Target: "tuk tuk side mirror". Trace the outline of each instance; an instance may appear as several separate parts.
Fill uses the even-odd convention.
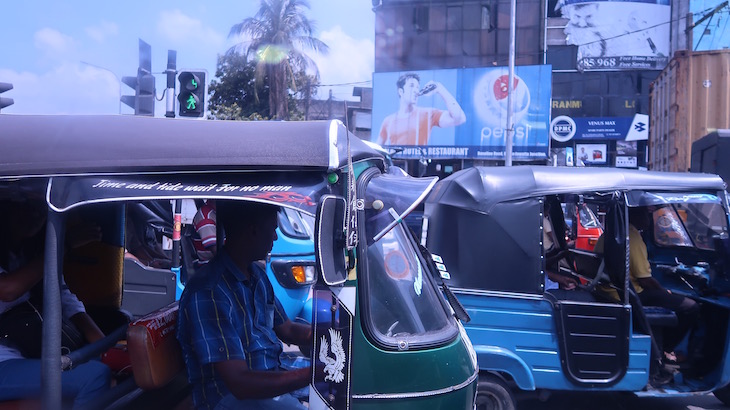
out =
[[[324,283],[330,286],[340,285],[346,281],[348,273],[347,269],[345,227],[345,212],[347,204],[344,198],[332,195],[326,195],[321,198],[318,208],[315,229],[315,253],[317,270]]]

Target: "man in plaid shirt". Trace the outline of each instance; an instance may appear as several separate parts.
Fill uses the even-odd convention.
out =
[[[295,409],[304,408],[289,392],[305,387],[309,384],[311,368],[284,370],[281,363],[282,342],[299,345],[309,345],[312,341],[312,330],[310,326],[291,322],[275,296],[263,267],[258,261],[266,258],[277,238],[276,232],[278,207],[238,201],[217,201],[218,222],[222,224],[226,234],[226,245],[209,263],[200,268],[186,286],[180,301],[178,335],[193,391],[193,398],[196,408],[210,409],[217,408]]]

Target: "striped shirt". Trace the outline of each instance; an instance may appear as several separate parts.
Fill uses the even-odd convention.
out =
[[[278,370],[283,346],[272,328],[288,320],[285,312],[276,298],[271,285],[263,268],[257,262],[251,265],[249,278],[236,266],[224,249],[220,254],[199,270],[186,286],[180,300],[178,330],[177,337],[181,344],[190,382],[193,386],[193,398],[196,408],[212,409],[229,391],[214,368],[213,363],[229,360],[245,360],[251,370]]]

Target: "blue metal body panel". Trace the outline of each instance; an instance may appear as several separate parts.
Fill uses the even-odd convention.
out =
[[[267,262],[266,271],[273,288],[276,296],[282,305],[289,318],[293,321],[297,318],[301,318],[310,323],[312,319],[311,314],[311,291],[312,285],[304,285],[294,288],[287,288],[281,285],[275,275],[271,268],[271,264]],[[271,260],[300,260],[315,261],[313,240],[291,238],[282,233],[280,229],[277,228],[278,239],[274,242],[271,254]],[[308,303],[309,307],[305,308]]]
[[[566,390],[636,391],[642,389],[648,382],[651,339],[648,335],[636,334],[631,336],[629,362],[626,375],[617,383],[611,386],[578,386],[572,383],[565,377],[561,366],[556,327],[552,314],[552,306],[548,301],[537,296],[523,296],[514,294],[494,295],[477,295],[457,293],[459,300],[467,310],[472,320],[464,326],[478,354],[479,368],[483,370],[509,374],[520,389],[527,390],[541,389]]]

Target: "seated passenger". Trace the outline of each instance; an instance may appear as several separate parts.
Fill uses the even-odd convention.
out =
[[[197,257],[195,263],[197,267],[205,264],[214,257],[217,249],[217,236],[215,200],[208,200],[200,206],[193,219],[193,223],[195,230],[193,237],[193,242]]]
[[[282,342],[299,345],[310,345],[312,341],[312,330],[310,326],[291,322],[275,296],[264,269],[257,261],[265,259],[277,237],[277,207],[266,205],[232,201],[218,201],[217,206],[218,219],[225,231],[226,243],[211,261],[201,267],[187,284],[180,301],[177,337],[181,344],[190,382],[193,386],[193,400],[196,408],[217,408],[296,409],[306,408],[289,392],[308,386],[311,372],[309,367],[285,371],[281,357],[283,349]]]
[[[646,306],[657,306],[672,310],[676,313],[678,320],[678,326],[664,330],[663,335],[662,348],[666,355],[671,355],[674,350],[683,339],[699,315],[700,307],[694,300],[671,292],[663,287],[652,275],[646,245],[639,231],[649,228],[650,218],[648,211],[645,207],[631,207],[629,211],[629,240],[630,244],[629,265],[630,280],[642,304]],[[604,248],[604,239],[602,235],[597,241],[595,249],[597,253],[602,253]]]
[[[559,266],[564,257],[562,251],[559,249],[557,239],[551,221],[546,215],[543,220],[543,246],[546,257],[546,268],[545,291],[553,291],[559,289],[568,290],[572,290],[576,288],[577,282],[574,278],[564,275],[558,273]]]
[[[46,211],[43,203],[5,201],[0,203],[0,212],[5,218],[4,231],[0,238],[0,323],[4,318],[7,326],[13,312],[31,299],[31,290],[43,281],[43,246]],[[6,335],[0,341],[0,401],[41,397],[41,359],[29,357],[30,346],[20,346],[17,340],[30,335]],[[96,360],[78,365],[73,369],[62,372],[62,394],[65,400],[73,401],[74,408],[82,407],[110,387],[110,369]],[[94,342],[105,336],[86,313],[83,305],[68,289],[62,281],[61,301],[63,317],[70,320],[79,330],[87,342]],[[100,238],[101,232],[97,226],[69,232],[66,242],[68,247],[76,247]],[[33,336],[40,343],[41,334]]]

